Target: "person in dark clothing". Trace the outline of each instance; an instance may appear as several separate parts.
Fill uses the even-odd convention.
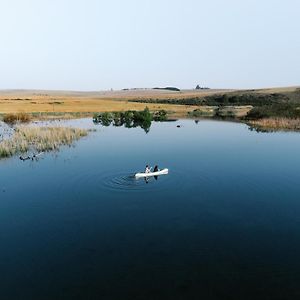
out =
[[[145,172],[146,173],[150,173],[151,171],[151,167],[148,166],[150,165],[146,165]]]
[[[157,165],[155,165],[153,172],[158,172],[159,170]]]

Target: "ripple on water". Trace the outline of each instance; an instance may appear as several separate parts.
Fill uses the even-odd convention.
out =
[[[113,191],[121,190],[124,191],[153,190],[161,190],[165,187],[164,183],[168,180],[168,176],[161,176],[156,178],[152,177],[146,178],[137,178],[132,174],[116,174],[107,176],[101,178],[101,183],[104,188]]]
[[[100,184],[104,189],[112,191],[165,191],[169,189],[174,189],[178,190],[184,188],[186,181],[182,178],[184,178],[182,173],[172,170],[167,175],[163,175],[155,177],[143,178],[135,178],[134,173],[116,173],[107,174],[104,176],[99,176],[99,180]]]
[[[183,188],[184,181],[178,172],[171,172],[167,175],[158,176],[157,178],[153,177],[149,177],[148,179],[142,178],[135,178],[134,173],[122,173],[112,170],[108,172],[99,171],[75,173],[75,174],[68,178],[68,185],[63,184],[59,186],[59,193],[62,194],[67,191],[64,189],[72,189],[73,193],[77,194],[77,196],[84,194],[99,192],[128,192],[149,191],[153,192],[160,191],[165,191],[169,189],[177,189]]]

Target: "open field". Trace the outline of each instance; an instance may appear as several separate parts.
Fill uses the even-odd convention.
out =
[[[194,110],[199,109],[208,115],[213,106],[220,107],[225,116],[242,117],[249,111],[249,105],[256,107],[260,107],[264,105],[287,103],[291,103],[295,106],[300,105],[300,91],[299,87],[285,87],[283,88],[274,88],[251,90],[216,89],[200,90],[186,90],[178,91],[147,89],[136,89],[116,91],[83,92],[71,91],[53,91],[31,90],[4,90],[0,91],[0,114],[17,113],[21,112],[34,114],[38,118],[56,116],[65,118],[75,116],[90,116],[97,112],[105,112],[135,110],[142,111],[147,105],[150,110],[167,110],[171,116],[176,117],[191,116]],[[224,116],[220,112],[219,116]]]
[[[254,90],[216,90],[208,94],[204,91],[200,93],[191,94],[183,96],[178,94],[177,97],[159,97],[137,98],[127,101],[132,101],[142,103],[180,104],[184,105],[215,106],[233,106],[249,105],[256,106],[285,103],[289,103],[300,104],[300,87],[288,87],[286,88],[258,89]]]
[[[142,97],[146,98],[171,96],[178,97],[177,93],[172,93],[164,91],[130,91],[108,92],[82,92],[28,91],[21,91],[0,91],[0,114],[15,113],[21,112],[30,113],[46,113],[50,114],[65,113],[78,113],[91,114],[95,112],[108,112],[115,111],[138,110],[142,110],[147,106],[152,110],[159,110],[163,109],[168,111],[173,112],[174,116],[185,116],[188,112],[198,108],[195,106],[191,106],[167,104],[149,104],[130,102],[128,100],[136,99]],[[189,98],[190,92],[183,93],[179,92]]]
[[[131,90],[105,91],[66,91],[44,90],[0,90],[0,97],[3,98],[47,98],[51,99],[54,98],[82,98],[86,99],[119,100],[130,100],[140,98],[148,99],[149,98],[173,98],[171,99],[184,98],[212,95],[218,93],[231,92],[236,90],[232,89],[218,89],[196,90],[192,89],[190,90],[172,91],[168,90],[146,89],[129,89]]]

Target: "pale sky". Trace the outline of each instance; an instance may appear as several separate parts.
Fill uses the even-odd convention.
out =
[[[176,86],[182,88],[193,88],[198,84],[214,88],[253,88],[300,85],[300,0],[127,0],[0,0],[0,89],[51,89],[74,90],[97,90],[129,88],[137,87]]]

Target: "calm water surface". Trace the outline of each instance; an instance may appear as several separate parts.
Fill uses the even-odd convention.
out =
[[[228,122],[180,120],[176,122],[154,123],[148,135],[140,128],[132,129],[95,126],[90,120],[70,121],[77,126],[91,127],[99,129],[77,143],[75,147],[67,147],[55,154],[46,154],[37,162],[28,161],[24,162],[14,158],[0,162],[0,299],[296,299],[300,297],[300,135],[296,133],[277,133],[263,134],[249,131],[246,125]],[[132,174],[143,169],[147,163],[169,168],[169,175],[146,181],[133,179]]]

